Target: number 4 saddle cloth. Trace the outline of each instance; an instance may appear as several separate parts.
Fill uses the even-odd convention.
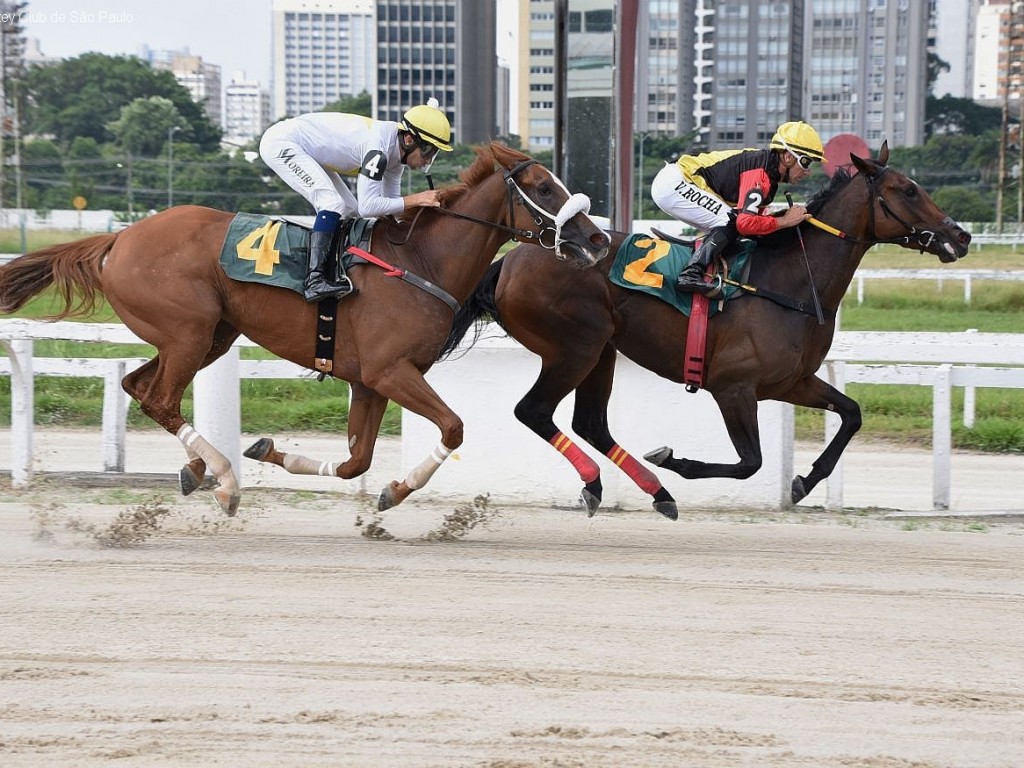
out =
[[[310,237],[310,229],[298,223],[261,214],[237,213],[229,226],[219,258],[220,263],[228,277],[239,281],[264,283],[290,289],[301,294],[307,269]],[[339,247],[356,244],[368,239],[373,222],[361,219],[354,222],[347,239]]]
[[[676,292],[675,285],[678,274],[689,261],[693,252],[692,248],[645,234],[633,234],[625,239],[617,252],[608,277],[615,284],[628,289],[641,291],[653,295],[670,304],[689,317],[691,311],[693,294]],[[756,245],[753,240],[740,240],[726,257],[728,276],[742,283],[749,266],[749,258]],[[720,311],[724,302],[737,294],[740,288],[726,283],[721,295],[711,302],[710,315]]]

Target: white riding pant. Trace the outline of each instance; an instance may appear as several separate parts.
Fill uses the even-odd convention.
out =
[[[294,190],[309,202],[317,212],[326,210],[338,212],[342,218],[353,218],[358,216],[358,204],[355,196],[339,174],[325,169],[318,163],[300,146],[292,140],[276,134],[273,126],[264,133],[259,146],[260,155],[264,162]]]
[[[679,165],[675,163],[667,163],[654,179],[651,186],[651,197],[662,211],[702,232],[728,224],[731,206],[713,193],[692,183],[685,178]]]

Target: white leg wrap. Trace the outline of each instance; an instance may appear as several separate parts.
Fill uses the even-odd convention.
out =
[[[446,459],[451,455],[452,451],[440,442],[428,457],[409,473],[405,482],[410,489],[415,490],[423,487]]]
[[[205,462],[209,470],[219,479],[225,474],[232,471],[230,463],[226,457],[218,451],[189,424],[184,424],[178,431],[177,436],[184,446],[189,456],[197,456]]]
[[[284,454],[283,466],[289,473],[303,475],[336,476],[337,463],[331,462],[319,462],[313,459],[295,454]]]

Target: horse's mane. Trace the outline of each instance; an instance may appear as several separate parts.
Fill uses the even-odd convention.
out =
[[[841,167],[836,170],[830,182],[827,186],[822,188],[810,198],[806,205],[806,207],[809,213],[816,216],[826,204],[852,181],[853,177],[846,169]]]
[[[495,170],[495,162],[508,169],[530,157],[497,141],[493,141],[488,144],[474,147],[476,157],[473,163],[459,174],[460,183],[446,188],[442,191],[442,203],[449,206],[456,201],[468,190],[477,186],[493,174]]]

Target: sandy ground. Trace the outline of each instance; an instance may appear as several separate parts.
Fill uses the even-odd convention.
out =
[[[184,500],[161,482],[138,487],[76,487],[45,477],[23,491],[0,479],[0,766],[478,766],[482,768],[744,766],[911,768],[1024,766],[1024,524],[1019,517],[893,518],[875,510],[830,514],[814,509],[769,515],[736,511],[690,512],[675,524],[648,512],[603,513],[591,519],[576,511],[407,503],[377,518],[371,497],[313,489],[249,488],[241,515],[227,521],[203,490]]]

